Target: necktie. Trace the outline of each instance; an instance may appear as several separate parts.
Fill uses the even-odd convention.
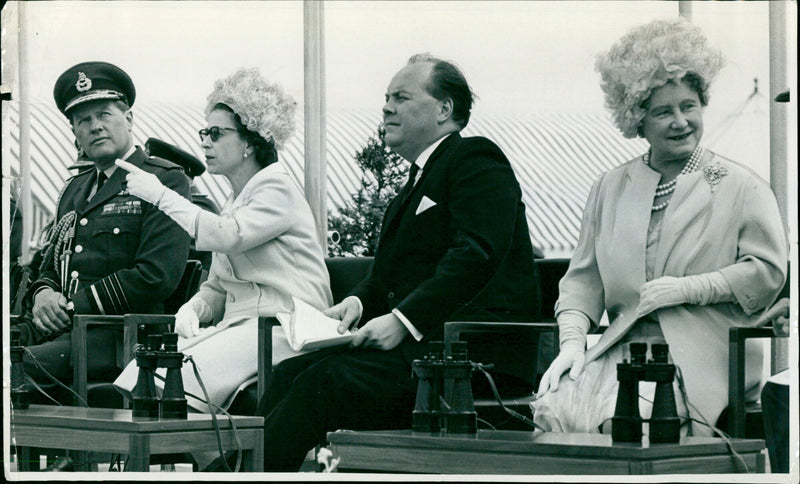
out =
[[[416,163],[413,163],[409,170],[409,178],[406,184],[403,188],[401,192],[401,201],[405,201],[412,189],[415,183],[419,167]]]
[[[98,174],[97,181],[97,189],[95,193],[99,192],[103,185],[107,179],[108,178],[104,172],[100,171]]]

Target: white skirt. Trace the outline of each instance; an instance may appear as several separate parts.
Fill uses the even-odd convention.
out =
[[[577,379],[573,381],[566,372],[561,378],[557,391],[547,393],[530,404],[534,422],[547,431],[578,433],[598,433],[601,426],[614,416],[619,385],[616,365],[630,356],[624,341],[615,345],[595,360],[587,364]],[[656,384],[652,382],[639,382],[639,404],[641,417],[645,419],[650,418]],[[676,378],[673,384],[678,416],[681,417],[681,434],[685,435],[688,430],[688,425],[684,425],[688,412]],[[710,435],[712,431],[702,426],[692,425],[693,435]],[[647,425],[643,425],[643,433],[647,436]]]
[[[256,381],[258,369],[258,318],[241,316],[225,319],[215,326],[203,328],[197,337],[178,339],[178,350],[184,354],[191,356],[191,360],[184,363],[181,372],[187,404],[198,411],[208,413],[210,408],[205,401],[206,397],[195,374],[192,360],[205,387],[212,404],[227,409],[239,391]],[[282,326],[273,326],[272,331],[272,366],[286,359],[303,353],[291,350]],[[128,364],[114,384],[128,399],[138,377],[138,368],[135,360]],[[155,383],[159,390],[163,390],[163,381],[157,377]],[[166,369],[158,369],[156,373],[162,377],[166,376]]]

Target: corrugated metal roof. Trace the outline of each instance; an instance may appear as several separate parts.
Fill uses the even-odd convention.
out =
[[[549,114],[521,116],[486,116],[472,119],[463,136],[483,135],[496,142],[506,153],[522,187],[532,241],[549,256],[568,255],[574,250],[578,235],[582,210],[592,182],[601,173],[643,152],[646,148],[646,141],[624,139],[604,115]],[[58,194],[69,174],[67,168],[75,159],[74,137],[65,119],[51,102],[32,103],[31,157],[32,191],[35,207],[34,219],[40,221],[53,212]],[[331,110],[327,117],[327,184],[329,209],[342,206],[358,188],[361,175],[354,161],[355,155],[375,132],[380,119],[380,112]],[[175,144],[203,159],[196,131],[206,124],[200,108],[165,104],[155,105],[137,104],[134,109],[134,138],[139,145],[149,137],[155,136]],[[297,110],[297,131],[279,156],[302,187],[304,160],[302,110]],[[221,205],[231,188],[223,177],[206,173],[194,182]],[[19,161],[18,103],[10,102],[10,167],[13,176],[18,173]]]

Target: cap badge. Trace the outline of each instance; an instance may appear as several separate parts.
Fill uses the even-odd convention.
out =
[[[87,77],[84,72],[78,72],[78,79],[75,85],[76,89],[80,92],[83,92],[91,89],[92,83],[91,79]]]

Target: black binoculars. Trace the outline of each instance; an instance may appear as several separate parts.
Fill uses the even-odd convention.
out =
[[[617,364],[617,378],[619,382],[615,413],[612,419],[612,440],[616,442],[640,442],[642,438],[642,422],[649,421],[649,439],[651,443],[674,443],[680,441],[680,419],[678,418],[673,385],[676,370],[674,365],[668,362],[669,345],[655,343],[651,345],[652,360],[646,361],[647,343],[630,343],[630,363],[626,360]],[[641,418],[639,411],[639,381],[656,382],[656,387],[651,418],[647,420]]]
[[[475,410],[470,380],[474,365],[467,359],[466,342],[452,342],[446,353],[444,343],[440,341],[430,342],[428,353],[421,359],[414,360],[412,364],[413,375],[418,379],[415,407],[412,413],[412,430],[419,432],[465,434],[477,432],[477,415]]]
[[[146,344],[137,346],[135,356],[139,370],[136,384],[131,392],[133,418],[186,419],[188,412],[181,371],[183,360],[183,354],[177,351],[177,342],[178,336],[176,333],[148,334]],[[166,374],[164,388],[160,399],[155,382],[155,375],[157,368],[166,368]]]
[[[26,409],[29,405],[29,395],[25,385],[25,375],[23,363],[23,358],[24,348],[21,344],[21,333],[19,328],[13,327],[10,330],[10,350],[11,372],[11,379],[10,383],[11,389],[11,404],[14,409]]]

